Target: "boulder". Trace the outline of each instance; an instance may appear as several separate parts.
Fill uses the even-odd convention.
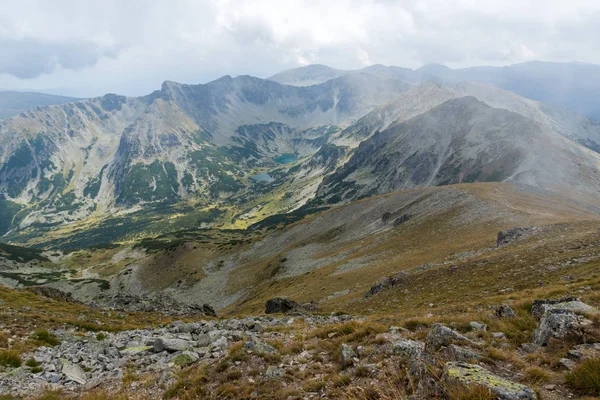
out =
[[[506,379],[496,375],[484,368],[478,365],[469,364],[464,362],[447,362],[444,368],[443,380],[447,386],[460,385],[464,387],[482,386],[487,388],[500,400],[532,400],[537,399],[535,392],[530,388],[526,386]]]
[[[463,361],[467,362],[475,360],[479,360],[481,358],[480,354],[470,349],[452,344],[445,348],[445,353],[448,359],[454,361]]]
[[[167,338],[158,338],[154,340],[154,352],[159,352],[166,351],[171,352],[182,351],[190,349],[193,347],[191,342],[183,339]]]
[[[282,313],[286,313],[293,310],[297,309],[300,305],[294,301],[281,297],[277,297],[271,299],[266,302],[266,306],[265,313],[267,314]]]
[[[553,310],[566,310],[571,311],[577,314],[585,314],[598,312],[598,309],[582,302],[578,297],[568,297],[558,300],[537,300],[533,301],[532,306],[531,313],[536,319],[540,319],[546,311]]]
[[[425,350],[425,345],[423,342],[406,339],[402,339],[391,344],[392,353],[395,355],[399,355],[410,359],[414,359],[421,358]]]
[[[267,369],[265,373],[265,378],[268,380],[279,380],[283,378],[285,374],[285,370],[282,368],[271,365],[267,368]]]
[[[183,367],[191,364],[198,360],[199,357],[196,353],[188,351],[183,352],[175,355],[171,358],[170,362],[177,366]]]
[[[154,348],[154,346],[135,346],[133,347],[128,347],[121,350],[118,352],[122,355],[132,355],[144,353]]]
[[[568,310],[550,310],[545,312],[540,321],[538,328],[534,331],[533,338],[534,343],[542,346],[547,345],[551,339],[577,338],[581,338],[583,334],[582,330],[584,323],[583,318]]]
[[[370,297],[384,290],[395,286],[401,283],[405,282],[408,272],[402,271],[393,275],[384,277],[377,281],[364,296],[364,298]]]
[[[534,231],[534,228],[530,227],[524,228],[515,227],[510,229],[498,232],[497,237],[497,247],[499,247],[515,242],[524,237],[528,234]]]
[[[504,304],[497,309],[495,313],[498,318],[515,318],[518,316],[517,315],[512,308],[508,305]]]
[[[277,354],[278,350],[271,345],[260,339],[254,339],[249,341],[245,342],[243,346],[244,350],[259,354]]]
[[[341,348],[340,355],[340,363],[343,368],[347,367],[354,364],[354,359],[357,358],[357,354],[355,350],[350,346],[344,343]]]
[[[480,322],[475,321],[471,321],[469,324],[469,325],[473,331],[486,331],[488,330],[488,326],[487,325]]]
[[[425,347],[427,351],[434,352],[455,342],[470,343],[469,339],[458,332],[450,328],[440,324],[436,323],[431,326],[431,327],[426,340]]]
[[[62,369],[62,373],[70,380],[80,384],[85,384],[87,381],[87,376],[84,370],[78,365],[67,362],[63,364]]]

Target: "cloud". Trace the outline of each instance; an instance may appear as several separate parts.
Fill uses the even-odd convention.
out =
[[[93,43],[77,42],[71,42],[53,43],[31,38],[23,39],[0,39],[0,73],[10,74],[21,79],[31,79],[44,74],[48,74],[59,68],[75,70],[93,66],[104,56],[116,57],[119,52],[113,49],[102,49]]]
[[[483,1],[461,0],[169,0],[107,0],[100,2],[69,0],[7,0],[0,10],[0,87],[44,89],[71,88],[71,94],[92,95],[114,92],[137,95],[150,92],[166,79],[192,83],[204,82],[225,75],[250,74],[265,77],[284,69],[314,63],[349,69],[375,63],[415,68],[429,62],[442,63],[454,67],[477,65],[502,65],[532,60],[600,62],[600,3],[592,0],[489,0]]]

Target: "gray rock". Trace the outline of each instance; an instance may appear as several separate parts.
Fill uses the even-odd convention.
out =
[[[575,368],[577,364],[573,360],[566,358],[561,358],[559,361],[560,364],[565,368],[569,370],[573,370]]]
[[[344,343],[341,348],[340,355],[340,363],[343,368],[354,364],[354,359],[357,358],[357,354],[355,350],[350,346]]]
[[[506,336],[504,332],[492,332],[491,334],[493,338],[498,339],[504,339]]]
[[[523,343],[520,347],[521,351],[527,354],[534,353],[540,351],[540,346],[534,343]]]
[[[268,380],[279,380],[283,378],[285,374],[285,370],[282,368],[271,365],[267,369],[264,376]]]
[[[471,321],[469,324],[472,330],[475,331],[486,331],[488,330],[488,326],[485,324],[475,321]]]
[[[402,339],[391,344],[392,353],[403,357],[412,358],[421,358],[421,357],[425,350],[425,345],[423,342],[406,339]]]
[[[581,338],[582,334],[582,318],[570,311],[562,310],[550,310],[545,312],[540,321],[538,328],[534,331],[533,338],[534,343],[542,346],[547,345],[552,338],[561,339],[569,337]]]
[[[87,381],[87,376],[84,370],[78,365],[69,363],[64,363],[62,369],[62,373],[69,379],[80,384],[85,384]]]
[[[436,351],[443,347],[445,347],[455,342],[470,343],[470,340],[458,332],[450,328],[437,323],[432,325],[428,334],[425,345],[426,350],[432,352]]]
[[[449,360],[456,361],[464,361],[466,362],[474,360],[478,360],[481,358],[480,354],[470,349],[452,344],[450,344],[445,350],[446,355]]]
[[[508,305],[505,304],[501,306],[496,310],[496,316],[500,318],[515,318],[518,316],[517,315],[512,308]]]
[[[276,348],[271,345],[260,339],[253,339],[244,343],[243,347],[246,351],[250,351],[254,353],[261,354],[277,354],[278,352]]]
[[[574,360],[578,361],[582,361],[588,359],[600,358],[600,343],[593,343],[591,344],[583,344],[574,346],[568,353],[568,357]]]
[[[566,310],[571,311],[577,314],[585,314],[598,312],[598,309],[582,302],[578,297],[568,297],[558,300],[537,300],[533,301],[531,313],[535,318],[540,319],[546,311],[553,310]]]
[[[484,368],[478,365],[469,364],[464,362],[450,362],[445,365],[442,380],[448,385],[461,385],[465,387],[483,386],[487,388],[500,400],[533,400],[537,399],[535,392],[530,388],[526,386],[506,379],[496,375]]]
[[[293,310],[297,309],[300,305],[294,301],[281,297],[277,297],[269,300],[266,303],[265,314],[282,313],[286,313]]]
[[[154,351],[157,352],[167,351],[170,352],[182,351],[190,349],[193,347],[191,342],[186,340],[181,339],[167,338],[157,338],[154,342]]]

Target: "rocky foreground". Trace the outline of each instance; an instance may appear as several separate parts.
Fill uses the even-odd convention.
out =
[[[5,365],[0,375],[0,395],[29,398],[53,390],[72,397],[116,394],[130,398],[272,398],[276,399],[329,398],[384,399],[392,398],[507,399],[552,399],[571,398],[597,390],[569,385],[582,363],[600,358],[596,318],[597,310],[575,297],[559,300],[540,300],[533,303],[526,319],[508,305],[499,306],[490,317],[495,326],[504,326],[506,331],[491,331],[485,323],[477,321],[444,324],[413,321],[404,327],[390,326],[347,315],[310,315],[291,310],[291,315],[248,317],[237,319],[208,319],[195,322],[175,322],[159,328],[116,332],[81,332],[60,330],[49,334],[46,340],[54,345],[43,346],[22,355],[25,365]],[[514,328],[528,318],[540,320],[527,341],[516,347],[510,336],[515,335]],[[547,370],[528,366],[523,361],[545,363],[537,358],[548,359]]]

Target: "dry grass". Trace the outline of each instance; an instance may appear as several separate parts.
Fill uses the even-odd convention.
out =
[[[590,360],[585,360],[580,364],[571,372],[566,375],[566,383],[573,388],[584,393],[591,394],[600,395],[600,359],[588,359]]]

